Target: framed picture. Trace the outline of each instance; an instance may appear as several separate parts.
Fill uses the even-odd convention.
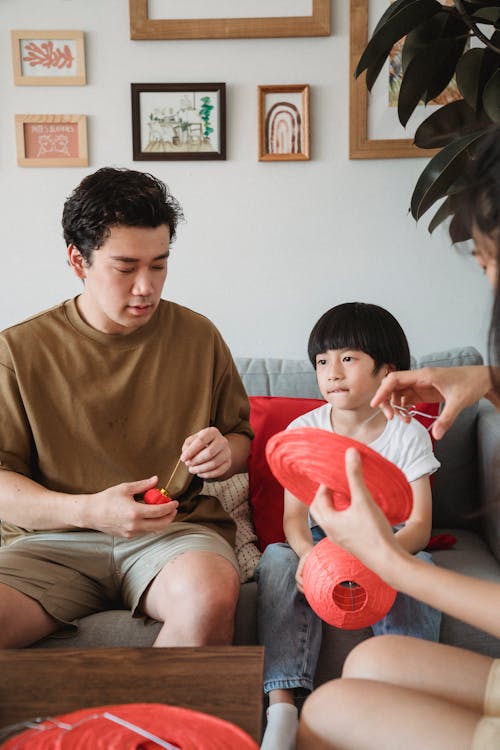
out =
[[[398,78],[401,74],[400,45],[396,45],[370,92],[366,89],[365,72],[356,80],[354,74],[357,64],[378,21],[387,7],[387,0],[350,0],[350,140],[349,155],[351,159],[432,157],[437,150],[421,149],[413,145],[413,136],[417,127],[439,103],[417,107],[404,130],[397,116],[397,104]],[[402,133],[408,137],[402,138]]]
[[[86,116],[73,114],[66,115],[52,114],[38,115],[31,114],[27,115],[15,115],[17,151],[17,162],[19,166],[34,167],[61,167],[88,166],[87,133]]]
[[[310,139],[309,106],[310,89],[309,85],[285,85],[279,86],[266,85],[258,87],[259,161],[287,161],[310,160]]]
[[[84,36],[82,31],[38,31],[12,30],[11,35],[11,40],[14,80],[16,85],[84,85],[86,81],[84,43]]]
[[[137,40],[152,39],[195,39],[324,36],[330,34],[330,0],[240,0],[236,3],[232,0],[129,0],[130,18],[130,37]]]
[[[226,159],[225,92],[225,83],[192,83],[187,84],[131,83],[132,108],[133,160],[222,160]]]

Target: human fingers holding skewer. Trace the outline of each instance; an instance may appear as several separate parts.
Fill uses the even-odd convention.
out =
[[[421,401],[426,402],[446,402],[432,429],[433,436],[438,440],[442,437],[462,410],[484,396],[498,404],[492,390],[491,376],[489,368],[485,366],[462,366],[449,368],[430,367],[421,369],[390,373],[382,382],[371,402],[372,407],[380,407],[389,420],[397,413],[407,419],[403,409],[398,408]]]
[[[212,479],[219,478],[226,474],[231,467],[232,457],[230,442],[216,427],[208,427],[186,438],[181,450],[181,459],[186,465],[190,473],[195,474],[204,479]]]

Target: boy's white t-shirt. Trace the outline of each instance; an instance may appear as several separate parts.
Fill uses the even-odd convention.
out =
[[[413,418],[408,424],[399,418],[395,417],[387,422],[387,424],[381,435],[375,440],[368,444],[370,448],[376,451],[401,469],[410,483],[423,476],[433,474],[440,466],[440,462],[434,457],[431,439],[426,429]],[[327,403],[297,418],[288,425],[287,429],[311,427],[333,432],[331,420],[332,405]]]

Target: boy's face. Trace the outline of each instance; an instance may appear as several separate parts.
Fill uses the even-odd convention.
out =
[[[355,410],[365,408],[369,403],[387,373],[395,368],[385,365],[379,368],[378,372],[374,373],[375,363],[371,356],[359,350],[349,349],[342,349],[338,350],[329,350],[316,356],[316,371],[319,388],[325,400],[333,406],[339,409]]]
[[[88,324],[101,332],[117,335],[126,335],[145,325],[151,318],[158,306],[167,274],[170,234],[168,225],[161,225],[155,228],[117,225],[111,228],[110,235],[99,249],[93,252],[90,264],[86,263],[76,247],[71,244],[68,248],[69,261],[77,276],[84,281],[85,289],[77,301],[79,311]]]

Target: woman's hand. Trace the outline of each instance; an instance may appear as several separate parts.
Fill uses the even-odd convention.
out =
[[[490,397],[492,386],[489,366],[461,366],[460,367],[440,368],[428,367],[423,369],[390,373],[385,377],[371,402],[372,407],[380,407],[388,419],[392,419],[395,412],[394,406],[406,407],[419,401],[434,402],[445,402],[445,406],[432,428],[432,433],[435,439],[440,439],[453,423],[461,411],[485,396]]]
[[[347,508],[337,511],[334,506],[331,491],[323,485],[320,486],[310,507],[311,513],[330,539],[344,548],[381,576],[384,577],[391,549],[402,551],[395,539],[392,528],[382,511],[372,498],[363,479],[361,455],[353,448],[349,448],[345,455],[345,467],[351,495],[351,503]]]

